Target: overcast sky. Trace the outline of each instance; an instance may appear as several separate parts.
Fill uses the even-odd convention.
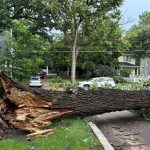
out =
[[[137,23],[138,23],[138,17],[141,13],[142,15],[142,12],[146,11],[150,11],[150,0],[124,0],[124,4],[121,9],[122,10],[123,20],[125,20],[125,22],[128,20],[134,20],[133,22],[123,25],[123,28],[127,30],[132,26]]]

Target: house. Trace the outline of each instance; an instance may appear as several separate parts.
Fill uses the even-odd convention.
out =
[[[145,57],[140,59],[140,75],[143,76],[150,76],[150,57],[148,56]]]
[[[137,75],[136,76],[140,75],[140,66],[136,65],[136,60],[133,56],[133,53],[131,52],[124,52],[118,59],[120,68],[123,69],[121,68],[126,68],[131,70],[131,75],[133,76]]]

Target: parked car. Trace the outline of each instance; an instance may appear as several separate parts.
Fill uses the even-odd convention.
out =
[[[46,72],[45,72],[42,70],[38,72],[38,77],[39,75],[41,79],[44,79],[46,75]]]
[[[116,84],[115,83],[114,79],[110,77],[95,77],[97,78],[93,78],[87,81],[80,82],[79,81],[78,88],[81,89],[87,90],[92,88],[92,86],[96,85],[98,87],[107,87],[105,86],[111,87],[115,87]]]
[[[29,82],[29,86],[32,87],[42,87],[42,82],[40,78],[40,76],[35,76],[31,77],[31,78]]]

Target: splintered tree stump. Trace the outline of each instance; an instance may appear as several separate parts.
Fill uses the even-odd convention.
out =
[[[53,129],[46,129],[51,125],[53,120],[61,117],[82,116],[82,117],[100,114],[103,113],[121,110],[125,110],[141,108],[150,107],[150,91],[126,91],[111,89],[103,89],[87,91],[78,91],[77,93],[69,94],[66,92],[61,92],[51,91],[40,89],[26,89],[18,83],[15,82],[3,72],[1,70],[0,75],[0,126],[6,127],[7,125],[27,131],[32,134],[27,135],[28,139],[35,137],[45,136],[50,135],[54,133]]]

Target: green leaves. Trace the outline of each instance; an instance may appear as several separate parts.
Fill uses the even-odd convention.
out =
[[[140,20],[138,25],[134,25],[126,34],[126,39],[128,39],[130,43],[130,49],[134,51],[133,52],[135,51],[135,57],[140,58],[143,56],[144,57],[146,55],[150,55],[149,51],[150,47],[150,12],[145,12],[143,13],[139,16]]]
[[[98,64],[106,64],[112,66],[116,65],[116,61],[119,55],[121,50],[126,46],[127,42],[122,36],[122,31],[118,24],[120,17],[120,12],[118,8],[122,3],[123,0],[102,0],[100,1],[92,0],[32,0],[28,1],[16,0],[11,1],[9,0],[2,0],[2,5],[0,5],[0,26],[4,26],[4,30],[8,30],[12,29],[13,32],[12,37],[10,34],[10,40],[8,44],[7,55],[5,52],[3,59],[4,63],[7,59],[9,72],[13,72],[13,75],[21,80],[27,77],[23,75],[26,74],[30,75],[36,73],[39,67],[45,62],[46,65],[48,65],[57,71],[62,70],[68,70],[71,66],[71,50],[74,44],[75,49],[74,50],[79,52],[76,55],[78,58],[77,66],[81,73],[83,68],[85,72],[91,70],[93,71]],[[80,51],[97,51],[101,53],[80,53]],[[114,52],[111,56],[106,52],[111,52],[110,51]],[[13,68],[9,67],[13,62]],[[59,36],[56,35],[56,29],[58,32]],[[54,36],[50,33],[53,32]],[[65,53],[62,51],[66,51]]]
[[[1,65],[8,73],[12,73],[13,77],[19,80],[22,80],[29,79],[31,75],[33,75],[39,71],[40,66],[44,64],[43,56],[49,44],[48,43],[48,42],[41,38],[39,35],[35,34],[35,35],[30,32],[30,24],[27,23],[29,22],[23,21],[14,20],[13,23],[12,30],[14,34],[10,36],[10,38],[7,44],[7,49],[5,49],[3,53],[3,57],[1,59]],[[7,67],[5,64],[7,61]]]

